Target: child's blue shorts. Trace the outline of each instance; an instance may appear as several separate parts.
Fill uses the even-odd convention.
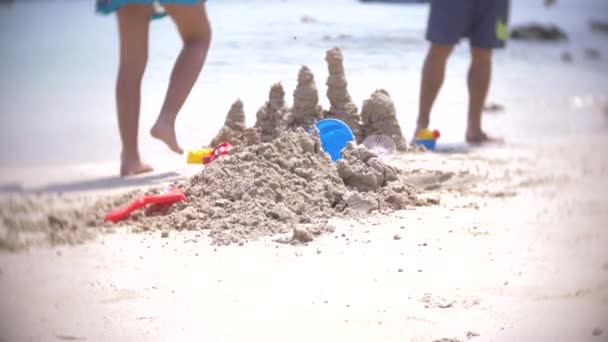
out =
[[[202,0],[98,0],[96,2],[96,9],[97,13],[105,14],[109,14],[114,12],[124,5],[132,4],[136,4],[159,5],[170,4],[189,5],[193,5]],[[167,13],[155,11],[155,13],[152,17],[154,19],[163,17]],[[201,1],[205,2],[205,0]]]
[[[510,0],[431,0],[430,12],[427,29],[426,38],[433,43],[455,45],[461,38],[468,37],[472,46],[490,49],[504,47],[508,32],[507,24],[509,15]]]

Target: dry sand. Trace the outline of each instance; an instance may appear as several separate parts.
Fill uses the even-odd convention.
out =
[[[608,205],[605,200],[608,187],[607,137],[591,137],[540,146],[475,150],[467,155],[405,154],[396,156],[389,162],[401,171],[401,181],[417,185],[420,197],[441,198],[437,205],[351,219],[335,218],[328,221],[336,230],[299,247],[275,243],[271,236],[240,246],[211,247],[212,239],[201,231],[171,231],[164,239],[158,231],[133,234],[127,226],[83,244],[40,247],[18,252],[0,251],[0,283],[2,315],[0,341],[84,340],[89,341],[120,340],[308,341],[312,340],[395,341],[605,341],[608,330]],[[78,192],[62,196],[79,201],[91,196]],[[32,200],[33,195],[13,195],[17,204]]]

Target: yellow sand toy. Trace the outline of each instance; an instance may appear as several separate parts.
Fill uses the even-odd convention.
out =
[[[190,164],[203,164],[203,161],[204,157],[208,157],[209,156],[213,153],[214,149],[215,148],[205,148],[201,149],[193,150],[188,151],[187,158],[187,163]]]
[[[415,144],[420,146],[424,146],[428,150],[435,150],[436,141],[440,136],[440,131],[436,130],[431,131],[430,129],[426,128],[419,131],[415,138]]]

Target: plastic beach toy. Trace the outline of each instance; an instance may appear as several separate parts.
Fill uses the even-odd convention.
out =
[[[204,149],[200,149],[188,151],[187,159],[187,163],[190,164],[202,164],[203,162],[204,157],[210,156],[213,153],[214,149],[212,148],[202,148]]]
[[[434,139],[416,139],[415,141],[416,145],[425,147],[427,150],[431,151],[435,149],[436,145],[436,140]]]
[[[395,153],[396,149],[396,145],[394,141],[391,137],[384,135],[369,135],[361,144],[363,145],[376,154],[380,157],[385,159],[391,157]]]
[[[434,150],[436,146],[436,142],[440,135],[440,131],[436,130],[431,131],[430,129],[426,128],[420,131],[416,136],[415,140],[415,144],[420,146],[424,146],[428,150]]]
[[[342,121],[337,119],[324,119],[317,122],[315,125],[319,132],[321,143],[323,150],[329,154],[333,162],[334,162],[342,158],[340,151],[351,141],[355,141],[354,136],[349,126]]]
[[[133,211],[143,208],[150,204],[165,205],[170,205],[177,202],[186,200],[185,194],[176,188],[173,188],[167,193],[156,195],[150,195],[138,198],[126,207],[120,208],[110,212],[104,217],[104,221],[108,221],[116,223],[127,218]]]
[[[232,146],[230,143],[224,142],[213,148],[205,148],[196,150],[192,150],[188,152],[187,161],[188,164],[208,164],[218,159],[221,159],[229,156]]]
[[[231,149],[232,151],[232,146],[231,144],[227,142],[223,142],[215,147],[210,154],[210,155],[203,157],[202,162],[204,164],[208,164],[218,159],[222,159],[228,157],[230,154]]]

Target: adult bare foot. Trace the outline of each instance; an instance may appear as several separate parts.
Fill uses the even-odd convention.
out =
[[[493,137],[486,134],[485,132],[481,131],[476,132],[468,131],[467,130],[466,137],[466,142],[472,144],[500,144],[504,143],[504,139],[497,137]]]
[[[182,148],[178,144],[175,132],[174,122],[163,118],[159,117],[154,125],[150,131],[151,136],[162,141],[174,152],[178,154],[183,154],[184,152]]]
[[[151,166],[143,162],[139,159],[131,160],[127,160],[123,158],[121,162],[120,172],[120,176],[123,177],[131,176],[151,172],[154,170]]]

